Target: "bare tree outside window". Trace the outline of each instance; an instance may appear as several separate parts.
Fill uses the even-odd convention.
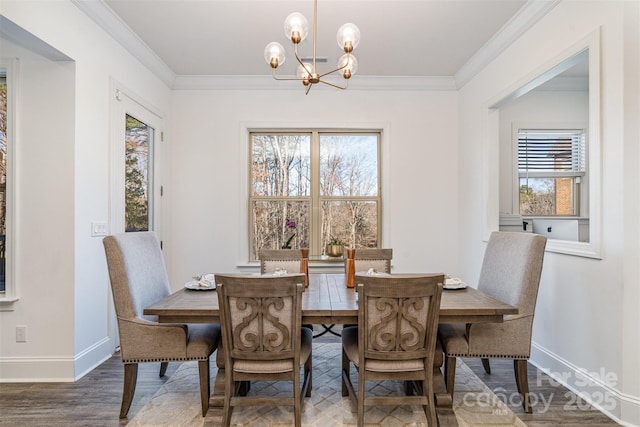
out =
[[[379,240],[379,133],[327,133],[311,131],[298,133],[273,132],[265,133],[251,132],[250,202],[250,258],[255,259],[259,249],[277,249],[286,245],[288,240],[293,248],[309,247],[313,255],[321,255],[324,247],[332,239],[339,239],[346,245],[356,247],[377,247]],[[295,230],[287,226],[295,222]]]
[[[150,127],[144,123],[127,114],[126,119],[125,146],[125,231],[149,231],[149,153]]]
[[[378,213],[378,135],[320,135],[320,181],[322,205],[322,242],[323,246],[333,238],[340,240],[346,245],[352,247],[378,247],[377,217]]]

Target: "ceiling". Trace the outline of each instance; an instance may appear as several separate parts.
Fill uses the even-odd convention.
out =
[[[511,41],[546,13],[556,2],[534,0],[321,0],[318,4],[317,25],[317,56],[327,58],[327,64],[318,64],[319,72],[331,70],[343,53],[336,42],[336,31],[343,23],[354,22],[360,29],[363,38],[354,53],[360,63],[356,76],[389,77],[457,77],[477,59],[479,52],[493,46],[493,56],[509,45]],[[314,0],[91,0],[74,0],[75,4],[105,28],[133,52],[140,52],[140,46],[151,50],[153,58],[137,53],[138,57],[165,67],[164,73],[175,76],[270,76],[271,69],[262,57],[264,48],[269,41],[279,41],[287,51],[287,60],[278,70],[279,74],[294,75],[296,66],[292,45],[284,35],[283,24],[286,16],[293,11],[303,12],[312,26]],[[300,46],[301,56],[312,56],[312,28],[308,38]],[[475,73],[483,65],[477,63]]]

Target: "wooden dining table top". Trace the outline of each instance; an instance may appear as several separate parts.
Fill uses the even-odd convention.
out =
[[[347,288],[344,273],[311,273],[309,277],[309,285],[303,294],[302,305],[303,323],[318,324],[338,324],[357,323],[358,310],[357,293],[354,288]],[[443,291],[440,310],[440,323],[456,323],[502,322],[504,315],[517,314],[518,308],[497,300],[474,288],[468,287],[463,289]],[[161,323],[219,323],[219,309],[216,291],[191,290],[183,288],[144,309],[144,315],[156,315]]]

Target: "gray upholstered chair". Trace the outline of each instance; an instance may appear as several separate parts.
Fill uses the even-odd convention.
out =
[[[170,288],[159,241],[154,232],[133,232],[108,236],[103,239],[117,319],[122,361],[124,365],[124,384],[120,418],[126,417],[135,393],[138,367],[138,363],[149,362],[161,362],[160,376],[164,376],[169,362],[175,361],[180,362],[197,360],[199,368],[202,415],[206,415],[209,405],[210,388],[209,357],[217,348],[220,336],[220,326],[216,324],[189,325],[185,324],[158,324],[156,317],[143,314],[144,308],[170,294]]]
[[[393,252],[391,248],[384,249],[374,248],[356,248],[355,251],[354,261],[355,265],[355,272],[365,272],[372,268],[378,272],[391,273],[391,263]]]
[[[342,396],[348,395],[357,403],[357,427],[364,426],[364,406],[387,405],[422,405],[430,426],[438,426],[434,400],[433,371],[439,314],[444,274],[424,275],[356,276],[356,289],[358,293],[358,325],[345,328],[342,333]],[[365,381],[405,381],[414,387],[406,386],[406,394],[375,396],[365,394]],[[350,378],[350,362],[358,371],[357,393]]]
[[[506,315],[503,323],[443,324],[439,326],[439,335],[445,355],[445,374],[447,389],[453,398],[457,357],[470,357],[481,358],[486,372],[490,373],[489,358],[500,358],[513,359],[516,382],[525,412],[531,413],[527,373],[527,362],[530,356],[532,327],[547,237],[529,233],[513,232],[493,232],[490,237],[484,257],[478,285],[478,289],[501,301],[518,307],[518,315]]]
[[[301,405],[304,396],[311,392],[312,342],[312,331],[301,326],[302,312],[301,308],[304,285],[304,275],[262,276],[222,275],[216,273],[215,278],[219,302],[225,363],[225,389],[222,425],[229,426],[234,406],[293,406],[295,426],[301,426]],[[291,398],[280,395],[268,396],[239,396],[240,385],[243,381],[293,381],[293,390]],[[300,384],[300,369],[304,365],[304,381]]]

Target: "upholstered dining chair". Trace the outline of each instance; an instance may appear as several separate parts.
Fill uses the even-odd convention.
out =
[[[260,249],[258,252],[258,258],[260,262],[260,268],[262,274],[275,272],[279,268],[285,270],[289,273],[301,273],[300,268],[300,262],[302,257],[300,249]]]
[[[357,427],[364,426],[364,406],[387,405],[422,405],[430,426],[437,426],[438,422],[435,410],[433,379],[433,371],[440,303],[444,278],[444,274],[424,275],[356,276],[356,289],[358,293],[358,325],[345,328],[342,332],[342,396],[349,395],[357,406]],[[405,388],[406,394],[375,396],[365,393],[365,381],[381,381],[386,380],[405,381],[414,386]],[[350,366],[352,362],[358,373],[357,392],[350,378]]]
[[[376,271],[391,274],[391,263],[393,252],[392,248],[356,248],[354,256],[355,272],[365,272],[372,268]]]
[[[301,426],[301,407],[304,396],[311,396],[312,331],[301,326],[302,312],[301,301],[304,284],[304,275],[260,276],[222,275],[216,273],[215,278],[219,302],[225,363],[225,388],[222,425],[229,427],[234,406],[293,406],[295,426]],[[239,391],[242,382],[261,381],[291,381],[293,385],[292,396],[240,396]],[[300,383],[300,367],[304,367],[304,380]]]
[[[291,274],[300,273],[305,274],[305,284],[307,287],[309,283],[308,274],[308,264],[309,248],[303,248],[301,249],[263,249],[259,250],[258,255],[260,262],[260,266],[261,274],[272,273],[278,269],[282,269]]]
[[[531,413],[527,372],[527,363],[530,356],[532,327],[547,237],[530,233],[514,232],[492,232],[486,248],[478,284],[478,289],[495,298],[518,308],[518,314],[505,316],[504,323],[445,324],[439,325],[439,336],[445,355],[445,378],[447,389],[453,398],[455,379],[456,357],[470,357],[481,358],[485,371],[490,374],[489,358],[500,358],[513,359],[516,384],[525,412]]]
[[[202,415],[206,415],[209,405],[210,388],[209,357],[217,348],[220,337],[220,326],[216,324],[158,324],[156,316],[143,315],[144,308],[170,294],[170,287],[158,238],[154,232],[131,232],[107,236],[103,240],[120,337],[121,358],[124,365],[124,382],[120,418],[125,418],[132,402],[136,387],[138,364],[146,362],[160,362],[160,376],[164,376],[169,362],[198,361]]]

